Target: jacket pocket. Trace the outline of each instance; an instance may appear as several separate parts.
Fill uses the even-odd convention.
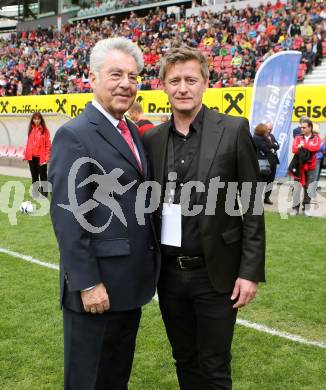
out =
[[[131,254],[129,239],[125,238],[115,238],[113,239],[96,239],[92,240],[92,246],[94,250],[96,257],[100,258],[103,257],[126,256]]]
[[[234,243],[241,240],[242,238],[242,227],[240,226],[236,226],[238,227],[233,228],[222,233],[222,237],[226,245]]]

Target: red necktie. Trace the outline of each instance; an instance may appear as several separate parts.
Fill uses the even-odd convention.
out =
[[[121,134],[124,139],[129,146],[138,163],[139,167],[141,170],[142,172],[142,165],[140,160],[136,153],[132,137],[131,133],[125,121],[121,120],[120,120],[117,126],[117,127],[121,132]]]

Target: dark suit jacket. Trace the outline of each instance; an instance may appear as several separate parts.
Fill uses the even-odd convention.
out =
[[[266,136],[260,135],[258,135],[254,134],[253,139],[255,143],[257,151],[257,158],[260,159],[267,159],[272,166],[275,166],[280,163],[277,155],[276,152],[279,148],[279,145],[274,136],[271,133],[271,142]]]
[[[226,211],[226,198],[228,183],[237,181],[240,185],[245,182],[252,182],[254,187],[259,179],[259,171],[255,149],[249,130],[248,122],[246,119],[219,114],[212,110],[206,109],[204,114],[197,179],[205,184],[205,192],[197,194],[197,205],[206,205],[209,185],[212,178],[220,177],[220,181],[226,183],[225,188],[219,189],[215,206],[215,211],[208,215],[201,213],[200,218],[200,233],[202,245],[210,279],[216,290],[220,292],[229,292],[233,289],[235,280],[239,277],[254,281],[264,281],[265,239],[264,219],[263,215],[253,215],[253,202],[251,201],[248,210],[242,215],[231,216]],[[161,184],[164,191],[164,172],[170,121],[144,133],[144,144],[151,162],[153,178]],[[159,237],[161,224],[161,207],[155,215],[156,226]],[[237,204],[233,197],[229,204]]]
[[[154,294],[159,270],[159,260],[155,254],[157,247],[153,233],[153,223],[147,214],[145,226],[139,225],[135,213],[135,206],[137,190],[148,174],[148,167],[144,151],[136,128],[130,121],[128,124],[139,152],[143,168],[143,174],[139,168],[137,162],[129,147],[115,128],[93,105],[89,104],[83,113],[60,128],[57,132],[53,141],[49,179],[53,187],[51,206],[51,216],[60,251],[61,263],[61,298],[64,306],[75,311],[84,311],[79,292],[102,281],[106,287],[110,298],[111,311],[118,311],[134,309],[148,302]],[[74,189],[78,206],[91,199],[93,202],[95,191],[100,191],[104,199],[113,199],[119,203],[127,223],[126,227],[114,213],[110,223],[111,209],[101,202],[96,202],[84,216],[93,227],[100,227],[108,223],[107,228],[100,232],[91,232],[79,223],[72,212],[57,205],[69,205],[68,174],[75,161],[83,156],[95,160],[81,165],[75,178]],[[123,187],[135,180],[136,182],[126,193],[115,192],[103,177],[103,168],[107,174],[116,168],[121,168],[124,172],[118,180]],[[81,187],[77,186],[91,175],[103,180],[102,187],[95,181]]]

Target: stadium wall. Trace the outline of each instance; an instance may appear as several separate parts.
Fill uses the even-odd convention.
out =
[[[27,130],[32,112],[39,111],[43,113],[52,138],[59,127],[66,122],[80,114],[84,109],[87,103],[92,101],[93,93],[85,94],[55,95],[32,96],[0,97],[0,145],[24,146],[27,138]],[[319,124],[321,134],[325,136],[326,132],[326,85],[312,86],[299,85],[296,89],[296,93],[292,119],[292,128],[297,127],[297,122],[302,115],[306,115]],[[207,90],[204,96],[204,102],[208,107],[230,115],[249,117],[253,88],[218,88]],[[165,116],[171,114],[171,108],[165,93],[159,89],[154,91],[138,91],[136,99],[142,106],[144,111],[155,124]],[[290,144],[289,151],[289,159],[292,155]]]
[[[0,97],[0,145],[5,144],[12,145],[17,147],[26,144],[26,130],[32,113],[38,111],[44,113],[52,138],[59,127],[68,120],[77,116],[83,111],[87,103],[92,100],[93,94],[88,93],[84,94],[56,95]],[[326,103],[325,99],[326,93],[326,85],[318,86],[307,86],[301,85],[296,88],[296,96],[292,119],[294,128],[302,114],[310,117],[314,123],[318,121],[322,135],[326,133]],[[220,112],[232,115],[249,117],[253,88],[215,88],[207,90],[204,96],[204,102],[207,106]],[[142,105],[144,113],[156,116],[156,121],[163,115],[171,114],[171,107],[165,93],[159,89],[154,91],[139,91],[136,100]]]

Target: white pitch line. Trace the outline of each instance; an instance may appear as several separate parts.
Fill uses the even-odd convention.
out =
[[[30,256],[24,255],[17,252],[12,251],[2,248],[0,248],[0,253],[3,253],[9,255],[13,257],[19,258],[28,262],[40,265],[41,266],[46,267],[52,269],[59,270],[59,266],[56,264],[49,263],[41,261]]]
[[[253,323],[246,320],[241,319],[237,319],[237,324],[263,332],[276,336],[290,340],[296,342],[303,344],[316,346],[322,348],[326,348],[326,343],[308,340],[300,336],[292,334],[285,332],[279,331],[273,328],[270,328],[264,325],[256,323]]]
[[[279,337],[287,339],[302,344],[316,346],[322,348],[326,348],[326,343],[315,341],[311,341],[304,338],[303,337],[285,332],[279,331],[273,328],[268,327],[264,325],[252,322],[238,318],[236,322],[238,324],[252,329]],[[48,263],[34,258],[30,256],[24,255],[17,252],[11,251],[4,248],[0,248],[0,252],[26,261],[32,263],[48,268],[52,269],[59,270],[59,266],[56,264]],[[153,299],[158,301],[158,297],[156,293]]]

